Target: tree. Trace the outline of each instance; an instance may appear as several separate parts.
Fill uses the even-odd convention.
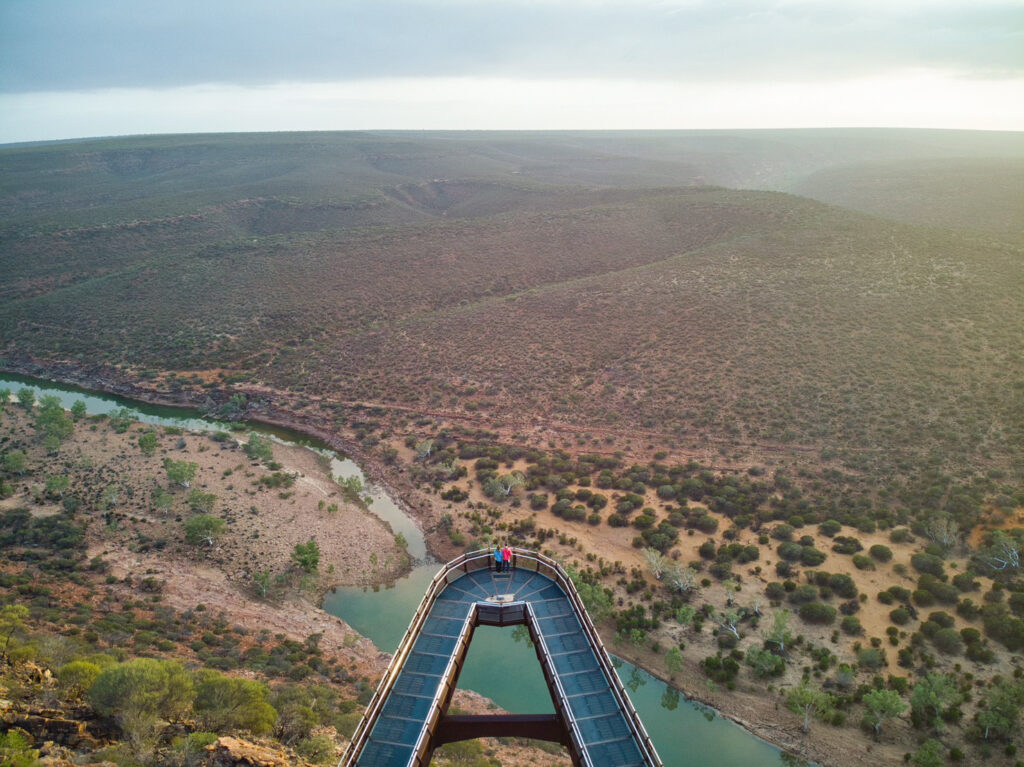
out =
[[[144,455],[151,455],[155,452],[158,442],[156,434],[150,431],[139,435],[138,442],[140,449]]]
[[[125,433],[133,424],[137,423],[138,419],[137,415],[130,408],[122,407],[112,412],[109,416],[110,422],[116,433]]]
[[[85,660],[76,660],[68,663],[60,668],[57,675],[61,688],[70,699],[78,699],[91,687],[101,672],[99,665]]]
[[[1020,545],[1018,541],[999,529],[989,534],[989,545],[979,554],[978,559],[996,571],[1018,570],[1020,566]]]
[[[253,582],[261,597],[266,598],[271,584],[271,576],[270,572],[266,570],[262,570],[253,575]]]
[[[987,740],[991,737],[1003,739],[1009,737],[1016,731],[1021,707],[1024,702],[1024,687],[1021,683],[1000,679],[985,691],[984,698],[987,705],[977,715],[978,724],[982,729],[983,738]]]
[[[75,420],[80,420],[87,416],[87,407],[85,402],[81,400],[76,400],[72,405],[70,410]]]
[[[800,685],[789,690],[786,694],[786,704],[789,709],[803,717],[802,729],[804,733],[808,733],[810,720],[812,716],[823,718],[833,710],[833,697],[819,689],[811,687],[806,679],[801,681]]]
[[[786,655],[786,648],[794,639],[789,627],[790,623],[791,613],[787,610],[773,611],[773,622],[772,627],[765,635],[765,642],[773,644],[777,646],[781,655]]]
[[[63,494],[69,487],[70,481],[67,476],[59,475],[53,475],[48,478],[45,486],[45,490],[48,495],[63,498]]]
[[[885,689],[868,691],[861,699],[867,710],[865,721],[873,728],[876,741],[879,737],[882,725],[886,719],[897,717],[906,709],[907,705],[896,691]]]
[[[10,643],[14,635],[24,630],[25,621],[29,616],[29,610],[25,605],[9,604],[0,609],[0,640],[2,644],[0,648],[0,659],[7,661]]]
[[[31,410],[36,400],[36,395],[35,390],[28,388],[22,388],[17,393],[17,398],[20,405],[26,410]]]
[[[25,473],[27,469],[27,460],[26,455],[23,451],[17,450],[8,451],[4,456],[4,470],[9,473],[21,475]]]
[[[115,666],[100,673],[87,693],[88,701],[100,715],[112,718],[118,723],[128,740],[138,753],[149,753],[162,727],[161,720],[175,721],[187,711],[193,698],[193,684],[178,662],[141,658]]]
[[[273,458],[272,441],[268,438],[262,436],[255,432],[250,432],[246,443],[243,449],[246,454],[251,458],[264,462],[270,462]]]
[[[685,594],[694,588],[697,580],[697,571],[690,567],[683,567],[673,562],[669,562],[665,567],[663,581],[670,590]]]
[[[415,445],[417,456],[420,460],[425,460],[430,457],[435,447],[435,442],[431,439],[425,439]]]
[[[911,763],[916,767],[942,767],[947,763],[943,753],[943,747],[941,743],[934,739],[928,739],[917,749],[911,759]]]
[[[4,409],[9,401],[11,394],[10,389],[4,388],[0,388],[0,412]]]
[[[58,446],[73,433],[74,423],[64,410],[59,398],[53,395],[46,395],[40,399],[36,417],[37,428],[51,443],[55,441]]]
[[[318,544],[314,539],[310,539],[306,544],[296,544],[292,556],[292,560],[303,570],[308,573],[312,573],[317,571],[319,564],[320,552]]]
[[[515,488],[525,484],[524,476],[521,472],[515,471],[508,474],[502,475],[497,479],[500,484],[503,492],[506,497],[510,495]]]
[[[198,514],[185,521],[185,535],[187,543],[194,545],[205,544],[212,547],[216,540],[223,532],[225,525],[224,520],[207,514]]]
[[[216,494],[203,492],[197,488],[190,490],[187,500],[189,505],[193,510],[207,514],[211,513],[217,500]]]
[[[162,488],[158,488],[153,492],[152,502],[153,506],[165,514],[168,513],[173,504],[174,499],[173,496]]]
[[[941,716],[944,710],[950,706],[959,703],[961,696],[956,682],[951,676],[936,673],[928,674],[913,688],[910,698],[911,711],[914,724],[919,727],[941,727]]]
[[[666,652],[665,659],[666,668],[669,672],[670,678],[674,678],[675,674],[684,669],[684,661],[683,656],[678,647],[672,647]]]
[[[741,638],[738,629],[737,624],[742,616],[738,610],[731,610],[718,613],[716,619],[720,626],[735,637],[737,640]]]
[[[189,488],[198,468],[198,464],[193,462],[188,462],[184,460],[173,460],[169,458],[165,458],[163,462],[163,466],[170,481],[185,488]]]
[[[245,730],[257,735],[271,732],[277,718],[277,711],[268,703],[269,691],[265,683],[225,676],[213,670],[204,669],[196,672],[193,679],[195,694],[193,708],[204,729],[216,732]]]
[[[930,540],[946,549],[950,549],[957,544],[959,537],[959,526],[955,519],[949,513],[937,513],[926,520],[924,524],[925,534]]]
[[[655,549],[645,548],[643,554],[650,572],[656,579],[661,580],[668,565],[671,561]]]
[[[112,484],[103,489],[101,496],[101,505],[104,510],[116,505],[119,500],[121,489],[118,485]]]

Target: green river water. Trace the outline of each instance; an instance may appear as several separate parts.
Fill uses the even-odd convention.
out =
[[[631,663],[615,659],[617,670],[666,767],[756,767],[791,764],[778,749],[704,707],[689,700],[667,685]],[[375,589],[343,588],[327,595],[323,608],[346,622],[387,652],[395,651],[427,586],[441,565],[428,556],[421,531],[382,488],[367,484],[371,511],[404,535],[415,564],[409,575],[391,586]],[[533,649],[517,638],[512,628],[482,627],[476,631],[458,686],[481,693],[514,713],[545,713],[554,710]],[[68,409],[77,399],[85,402],[89,414],[105,414],[126,406],[144,422],[202,431],[225,429],[225,425],[202,417],[197,410],[151,405],[12,374],[0,374],[0,387],[16,392],[22,388],[33,388],[39,396],[55,394]],[[304,444],[323,452],[326,447],[295,431],[246,423],[246,427],[284,442]],[[331,453],[332,472],[339,477],[357,476],[366,481],[359,467],[350,459]]]

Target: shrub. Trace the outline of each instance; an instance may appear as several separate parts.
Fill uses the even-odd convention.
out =
[[[904,543],[912,541],[913,537],[910,530],[906,528],[895,528],[890,533],[890,540],[895,543]]]
[[[837,613],[836,609],[828,605],[818,602],[812,602],[801,605],[797,613],[801,619],[809,623],[828,625],[834,623]]]
[[[812,546],[802,546],[800,560],[803,565],[810,567],[814,567],[823,563],[826,558],[826,554],[818,550]]]
[[[768,583],[765,589],[765,594],[767,598],[774,601],[778,601],[786,597],[786,591],[782,583],[776,581]]]
[[[784,542],[787,542],[792,540],[795,529],[794,527],[788,524],[779,524],[774,527],[771,532],[771,536],[777,540]]]
[[[921,552],[911,556],[911,565],[920,572],[924,573],[928,573],[937,577],[941,577],[944,573],[944,565],[943,561],[940,557],[927,553]]]
[[[855,567],[860,570],[874,570],[875,566],[874,561],[869,557],[860,554],[856,554],[852,556],[852,561]]]
[[[887,590],[878,593],[877,598],[879,602],[885,605],[892,605],[895,601],[891,593]]]
[[[828,537],[832,537],[839,533],[842,529],[842,525],[837,521],[833,519],[829,519],[819,525],[819,533]]]
[[[930,591],[923,589],[918,589],[913,592],[912,597],[915,604],[921,607],[929,607],[935,605],[935,599],[933,595]]]
[[[932,638],[932,642],[938,650],[946,654],[957,655],[963,653],[964,645],[962,638],[956,630],[952,628],[942,628]]]
[[[845,555],[851,555],[863,550],[863,546],[858,539],[848,536],[837,536],[834,540],[832,550],[837,553]]]
[[[886,563],[892,560],[893,556],[892,550],[887,546],[880,544],[875,544],[869,548],[869,555],[878,562]]]
[[[806,604],[817,600],[819,595],[818,587],[810,584],[806,584],[796,588],[789,596],[790,601],[796,604]]]
[[[901,607],[890,611],[889,616],[891,622],[897,625],[906,625],[911,619],[910,614],[906,609]]]
[[[863,628],[858,618],[851,616],[846,616],[840,622],[840,628],[845,634],[853,636],[863,634]]]
[[[844,574],[831,574],[828,579],[828,585],[835,593],[844,598],[851,599],[858,597],[858,590],[855,582],[852,577]]]
[[[802,552],[802,548],[798,543],[792,542],[784,542],[778,546],[777,551],[778,555],[783,559],[791,562],[800,560]]]
[[[978,582],[974,578],[974,573],[969,571],[957,574],[952,578],[952,582],[955,587],[962,592],[975,591],[979,589]]]

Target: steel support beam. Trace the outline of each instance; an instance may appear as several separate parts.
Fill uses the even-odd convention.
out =
[[[434,734],[433,746],[438,747],[446,743],[488,737],[521,737],[558,743],[566,746],[570,745],[569,735],[561,717],[556,714],[506,714],[502,715],[454,715],[442,717]]]

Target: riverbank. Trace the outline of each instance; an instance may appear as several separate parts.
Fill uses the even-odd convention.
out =
[[[916,733],[900,721],[888,722],[881,746],[872,744],[863,735],[853,728],[837,728],[815,723],[806,738],[800,731],[798,719],[782,705],[777,692],[740,685],[738,690],[711,689],[696,659],[715,652],[714,638],[706,632],[695,637],[688,635],[685,669],[675,675],[674,684],[692,697],[718,709],[723,716],[737,722],[760,737],[825,765],[861,765],[900,762],[903,753],[914,750]],[[367,451],[356,445],[351,451],[374,480],[395,490],[398,498],[427,532],[428,547],[442,560],[458,550],[437,524],[447,508],[434,494],[417,488],[401,464],[389,463],[374,451]],[[356,442],[337,434],[329,434],[321,428],[303,428],[315,417],[310,413],[278,417],[282,405],[269,403],[270,395],[265,392],[252,411],[269,415],[266,422],[247,412],[247,417],[300,431],[326,443],[341,447]],[[601,626],[605,640],[613,651],[664,678],[663,656],[628,645],[614,646],[614,626]],[[243,591],[249,591],[249,573],[243,570],[235,574],[234,585]],[[145,400],[153,404],[195,404],[181,401],[168,402],[158,396]],[[296,519],[280,518],[277,525],[295,525]],[[366,584],[372,583],[376,573],[362,573]],[[338,576],[353,577],[353,570],[349,568]],[[264,527],[259,534],[272,533],[274,527]],[[309,520],[302,514],[302,523]]]

